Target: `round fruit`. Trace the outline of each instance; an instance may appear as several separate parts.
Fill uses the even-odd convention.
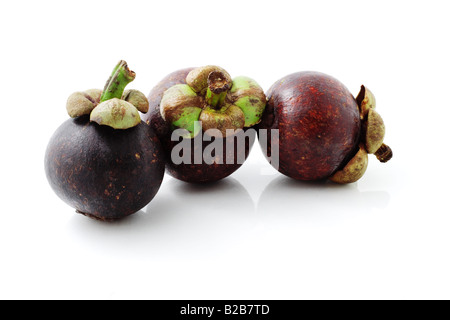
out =
[[[287,76],[274,83],[267,93],[268,102],[259,128],[267,134],[267,144],[261,144],[266,157],[271,160],[278,156],[277,161],[273,162],[281,173],[298,180],[316,180],[329,178],[337,183],[347,183],[356,181],[363,175],[367,167],[367,153],[376,153],[377,149],[382,143],[384,136],[384,126],[380,117],[371,117],[376,103],[370,91],[363,86],[360,94],[356,100],[345,86],[333,77],[317,72],[298,72]],[[366,152],[367,144],[359,144],[362,140],[378,146],[374,151]],[[366,136],[375,138],[366,140]],[[275,137],[272,130],[277,130]]]
[[[223,69],[217,66],[207,66],[198,68],[189,68],[173,72],[160,81],[151,91],[148,97],[150,103],[149,112],[141,118],[154,129],[161,141],[167,158],[166,167],[168,173],[178,179],[188,182],[200,183],[217,181],[230,175],[240,167],[248,156],[256,135],[254,130],[248,130],[259,122],[266,103],[266,99],[263,91],[255,81],[246,77],[238,77],[231,79],[230,75]]]
[[[91,90],[75,93],[68,98],[67,109],[69,113],[74,118],[67,120],[58,128],[49,141],[45,156],[45,170],[49,183],[57,195],[80,213],[90,217],[102,220],[115,220],[137,212],[151,201],[159,189],[164,175],[164,156],[159,139],[150,127],[140,120],[138,111],[145,112],[148,107],[148,101],[143,94],[135,90],[124,91],[125,85],[134,79],[135,73],[129,70],[125,62],[121,61],[115,69],[104,90]]]

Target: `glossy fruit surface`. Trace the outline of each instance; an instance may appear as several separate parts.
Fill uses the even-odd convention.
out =
[[[242,159],[246,159],[250,151],[256,136],[254,131],[248,131],[248,128],[243,128],[243,132],[246,132],[250,138],[246,138],[245,143],[243,148],[238,148],[239,140],[238,136],[212,137],[209,142],[204,139],[201,144],[196,144],[197,139],[193,138],[190,142],[190,154],[186,157],[191,159],[190,163],[176,163],[172,158],[172,152],[177,146],[180,140],[172,140],[172,134],[175,127],[165,120],[161,113],[161,102],[167,90],[177,85],[187,85],[186,79],[195,68],[185,68],[171,73],[161,80],[151,91],[148,96],[149,104],[149,111],[145,114],[141,115],[142,120],[151,126],[157,134],[162,144],[166,158],[166,171],[172,176],[178,179],[186,182],[199,183],[213,182],[224,178],[230,175],[238,169],[243,163]],[[220,142],[223,147],[217,154],[211,153],[216,159],[212,164],[202,158],[200,162],[195,162],[195,154],[202,154],[211,147],[214,142]],[[201,132],[201,136],[205,136],[205,132]]]
[[[96,123],[88,121],[90,116],[87,115],[65,121],[56,131],[51,138],[46,151],[45,160],[45,172],[51,187],[60,198],[79,212],[93,218],[104,220],[115,220],[129,215],[138,211],[150,202],[159,189],[164,175],[164,157],[160,143],[156,135],[151,128],[142,122],[136,126],[125,130],[114,129],[108,126],[101,126]]]
[[[164,77],[157,85],[153,87],[148,96],[149,105],[149,109],[147,113],[141,115],[141,119],[152,127],[155,131],[159,138],[164,137],[169,134],[170,128],[169,124],[162,118],[160,111],[160,105],[164,92],[171,87],[177,84],[186,84],[186,78],[190,71],[195,68],[186,68],[184,69],[178,70],[171,73]]]
[[[344,85],[333,77],[317,72],[297,72],[289,75],[275,82],[267,93],[268,102],[259,128],[268,130],[267,150],[263,150],[268,157],[272,155],[272,144],[276,143],[279,150],[279,165],[277,169],[284,174],[297,180],[312,180],[325,179],[344,166],[357,151],[361,133],[361,123],[359,111],[356,100]],[[279,139],[272,139],[270,129],[278,129]]]

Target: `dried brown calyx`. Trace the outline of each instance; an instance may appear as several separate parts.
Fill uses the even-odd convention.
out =
[[[334,182],[342,184],[351,183],[356,181],[360,179],[364,174],[367,168],[368,164],[368,155],[363,144],[360,144],[359,149],[355,156],[349,161],[343,169],[338,171],[332,175],[329,179]]]
[[[97,89],[90,89],[82,92],[75,92],[69,96],[66,105],[66,109],[70,117],[74,118],[77,117],[88,114],[100,103],[100,98],[103,90]]]
[[[372,92],[363,85],[362,84],[360,92],[357,97],[356,100],[360,109],[360,115],[363,126],[363,137],[366,149],[369,154],[375,154],[380,161],[385,162],[389,161],[392,157],[393,153],[390,147],[383,143],[385,135],[385,128],[384,121],[375,109],[376,107],[376,101]],[[382,154],[383,155],[382,159],[378,157]],[[378,151],[381,147],[383,148],[379,151]]]
[[[366,171],[368,163],[368,154],[374,154],[380,162],[387,162],[392,158],[393,154],[392,149],[384,143],[385,131],[384,121],[375,109],[376,107],[376,101],[372,92],[363,85],[356,99],[360,114],[360,118],[362,123],[362,130],[361,141],[358,152],[353,156],[343,168],[332,175],[329,179],[338,183],[349,183],[354,182],[360,179]]]

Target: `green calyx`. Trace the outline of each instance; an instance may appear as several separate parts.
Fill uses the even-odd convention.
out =
[[[115,129],[127,129],[135,126],[140,123],[140,116],[137,108],[127,101],[116,98],[112,98],[99,104],[90,114],[90,121],[96,122],[100,125],[106,125],[114,128]]]
[[[137,90],[125,90],[126,85],[133,81],[137,74],[129,69],[126,62],[121,59],[114,69],[103,90],[93,89],[82,92],[76,92],[69,97],[66,106],[68,113],[71,117],[77,117],[90,114],[90,121],[98,123],[100,125],[106,125],[116,129],[127,129],[135,126],[140,123],[139,111],[145,113],[148,111],[149,103],[144,94]]]
[[[162,116],[171,126],[172,130],[179,128],[186,129],[192,138],[199,132],[198,127],[193,124],[197,121],[201,121],[203,131],[214,129],[224,137],[236,131],[259,123],[266,104],[266,97],[261,87],[253,80],[247,77],[238,77],[232,80],[228,73],[222,68],[215,66],[206,66],[191,70],[186,79],[186,84],[178,84],[166,90],[161,101],[160,110]]]
[[[218,110],[212,107],[208,107],[204,109],[200,116],[200,120],[202,123],[203,130],[210,135],[220,137],[220,136],[224,137],[230,135],[244,127],[245,119],[244,114],[240,108],[234,105],[227,105],[222,108]]]
[[[199,118],[200,113],[202,112],[202,107],[201,109],[202,102],[197,95],[192,89],[191,87],[185,84],[177,84],[165,91],[160,104],[161,106],[161,114],[164,119],[171,124],[171,130],[180,129],[184,129],[189,132],[189,136],[194,137],[199,131],[195,123]]]
[[[256,81],[247,77],[241,76],[233,79],[233,85],[230,91],[230,93],[235,105],[239,107],[243,112],[245,116],[245,127],[251,127],[260,122],[262,115],[266,105],[266,97],[263,91]]]

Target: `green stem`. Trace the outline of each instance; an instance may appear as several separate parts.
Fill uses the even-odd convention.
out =
[[[126,61],[121,60],[116,66],[113,71],[111,75],[105,85],[100,101],[101,102],[114,98],[120,99],[122,96],[125,88],[128,83],[132,82],[135,78],[136,74],[128,68]]]
[[[213,92],[212,92],[210,88],[207,88],[206,98],[206,102],[212,107],[216,109],[220,108],[220,107],[223,103],[226,97],[227,92],[225,91],[218,94],[216,94]]]
[[[214,71],[209,74],[207,81],[208,85],[206,96],[206,101],[212,108],[216,109],[220,109],[224,102],[227,94],[228,89],[230,89],[231,85],[227,80],[227,79],[223,73],[219,71]]]

